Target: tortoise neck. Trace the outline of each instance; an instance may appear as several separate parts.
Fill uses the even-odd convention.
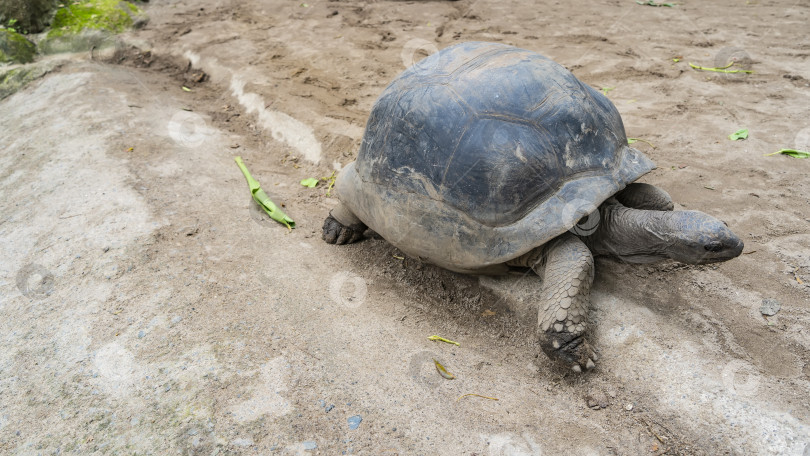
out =
[[[617,204],[608,203],[600,206],[600,226],[590,235],[580,237],[594,255],[605,255],[614,256],[626,261],[636,263],[649,263],[669,258],[668,251],[672,244],[671,228],[673,224],[671,211],[658,211],[634,209]]]

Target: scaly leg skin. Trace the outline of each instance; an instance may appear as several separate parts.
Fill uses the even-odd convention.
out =
[[[537,330],[542,349],[552,359],[559,360],[577,372],[593,369],[598,358],[586,338],[590,291],[594,275],[594,261],[590,251],[580,239],[573,235],[566,233],[547,244],[507,264],[530,267],[543,278],[543,289],[540,301]]]
[[[631,183],[623,190],[615,195],[616,200],[620,202],[624,206],[635,209],[665,211],[672,211],[674,208],[674,204],[669,194],[663,190],[650,184],[642,183]]]
[[[361,239],[366,229],[366,225],[341,203],[340,205],[333,209],[328,217],[324,221],[322,237],[325,242],[329,244],[336,244],[341,245],[355,242]]]

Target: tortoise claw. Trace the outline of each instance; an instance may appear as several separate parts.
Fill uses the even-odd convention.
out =
[[[588,342],[581,336],[575,336],[566,341],[566,337],[558,335],[557,338],[552,338],[551,344],[545,344],[541,342],[541,346],[549,357],[568,365],[574,372],[579,373],[592,370],[596,367],[596,362],[599,358]]]
[[[327,243],[341,245],[355,242],[362,238],[366,226],[349,226],[339,223],[331,214],[324,220],[322,238]]]

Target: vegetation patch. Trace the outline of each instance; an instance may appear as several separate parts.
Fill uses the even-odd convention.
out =
[[[43,31],[50,21],[53,9],[56,7],[56,0],[0,0],[0,24],[26,34],[31,33],[37,33]]]
[[[48,38],[63,36],[67,34],[77,34],[85,30],[101,30],[113,33],[121,33],[133,25],[136,16],[141,15],[141,10],[136,6],[130,3],[118,0],[89,0],[65,6],[57,11],[52,24],[52,28],[48,33]]]
[[[0,28],[0,63],[27,63],[32,62],[37,51],[35,44],[31,42],[23,36],[11,30]]]

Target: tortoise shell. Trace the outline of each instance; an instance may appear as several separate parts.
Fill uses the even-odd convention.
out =
[[[579,219],[595,210],[606,199],[655,167],[650,160],[628,145],[621,117],[613,104],[605,96],[577,79],[573,74],[552,60],[530,51],[496,43],[472,42],[452,46],[428,57],[403,72],[383,92],[372,108],[357,160],[343,169],[336,183],[339,197],[362,221],[405,252],[453,270],[472,271],[507,261],[543,244],[574,226]]]

